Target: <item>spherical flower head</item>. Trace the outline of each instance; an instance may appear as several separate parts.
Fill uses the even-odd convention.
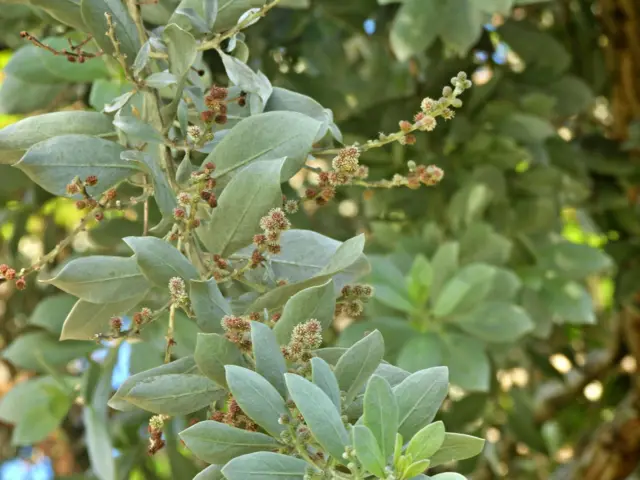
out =
[[[348,183],[350,179],[348,174],[343,173],[339,171],[334,171],[329,173],[329,183],[332,185],[344,185]]]
[[[251,257],[251,264],[252,268],[256,268],[258,266],[263,262],[264,262],[265,258],[259,250],[254,250]]]
[[[271,243],[267,245],[267,250],[270,254],[275,255],[281,253],[281,246],[278,244],[271,244]]]
[[[140,313],[142,317],[145,321],[150,320],[152,316],[152,310],[147,307],[143,307],[140,311]]]
[[[442,117],[446,120],[450,120],[454,118],[455,114],[455,111],[449,108],[445,108],[442,113]]]
[[[364,309],[362,301],[358,300],[354,300],[346,304],[344,311],[347,316],[352,317],[357,317],[361,315]]]
[[[187,193],[186,192],[182,192],[178,194],[177,199],[178,203],[183,206],[187,206],[190,204],[191,200],[191,196]]]
[[[399,139],[399,143],[403,145],[412,145],[416,143],[417,140],[414,134],[407,134]]]
[[[411,131],[412,127],[412,126],[411,122],[404,120],[403,120],[399,122],[399,126],[401,131],[406,133]]]
[[[186,215],[185,209],[177,207],[175,209],[174,207],[173,213],[174,219],[177,220],[183,219]]]
[[[262,246],[266,244],[267,240],[265,235],[263,234],[258,234],[253,236],[253,244],[257,246]]]
[[[442,95],[444,97],[448,97],[452,95],[453,93],[453,89],[449,86],[445,86],[444,88],[443,86]]]
[[[463,104],[462,100],[458,98],[455,98],[451,100],[451,106],[455,108],[460,108]]]
[[[287,200],[284,205],[284,211],[288,214],[293,214],[297,212],[299,208],[299,202],[296,200],[290,199],[292,200]]]
[[[266,242],[264,243],[271,244],[278,244],[280,240],[281,234],[281,232],[277,230],[271,230],[266,232],[265,236]]]
[[[174,298],[181,298],[186,295],[185,290],[185,284],[183,279],[179,277],[172,277],[169,281],[169,290],[171,294]]]
[[[84,210],[87,206],[87,205],[86,201],[82,200],[77,200],[79,201],[76,201],[75,205],[78,210]]]
[[[152,417],[151,417],[149,421],[149,425],[150,429],[156,431],[161,430],[164,426],[164,419],[162,415],[156,415]]]
[[[275,224],[275,230],[284,231],[290,229],[291,225],[290,221],[286,217],[285,212],[280,208],[274,208],[269,211],[268,215]]]
[[[202,134],[202,131],[200,127],[196,125],[193,125],[188,127],[187,132],[190,137],[195,140],[201,139],[200,138]]]
[[[359,165],[358,160],[359,154],[358,150],[354,147],[350,147],[342,150],[340,154],[333,159],[332,164],[333,169],[339,173],[350,174],[354,173],[357,169]],[[343,155],[342,152],[345,150],[351,151],[353,149],[358,154],[354,155],[350,154],[348,155]]]
[[[423,170],[422,170],[419,178],[422,183],[429,186],[435,185],[441,181],[444,175],[444,171],[440,168],[434,165],[429,165]]]
[[[93,175],[89,175],[85,180],[85,184],[89,186],[95,186],[98,182],[98,180],[97,176]]]
[[[110,325],[113,330],[119,333],[122,327],[122,322],[121,318],[117,317],[112,317],[110,320]]]
[[[0,274],[4,276],[10,267],[9,266],[5,264],[1,264],[0,267]]]
[[[361,179],[366,179],[369,175],[369,169],[368,167],[364,165],[360,165],[358,169],[355,173],[354,176]]]
[[[270,215],[265,215],[260,219],[259,224],[260,228],[266,232],[270,231],[274,231],[276,228],[276,222],[272,219]]]
[[[293,330],[289,347],[303,351],[313,350],[319,348],[322,342],[322,327],[319,321],[315,319],[311,319],[304,323],[296,325]]]
[[[222,328],[226,331],[248,331],[250,328],[250,324],[247,320],[242,317],[238,317],[233,315],[225,315],[221,321]]]
[[[435,118],[429,115],[424,115],[417,121],[417,125],[420,131],[432,131],[436,128],[437,122]]]
[[[426,97],[422,100],[421,105],[421,109],[423,112],[428,114],[432,112],[437,106],[437,102],[433,99],[429,97]]]
[[[215,113],[211,111],[207,110],[202,112],[201,111],[200,117],[202,121],[206,123],[212,123],[215,117]]]
[[[18,290],[22,290],[26,289],[26,280],[24,276],[23,276],[16,280],[15,285]]]
[[[223,100],[227,97],[228,93],[228,89],[224,87],[213,85],[210,90],[209,95],[214,99],[219,100]]]

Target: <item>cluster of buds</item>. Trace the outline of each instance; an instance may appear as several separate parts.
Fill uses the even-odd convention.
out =
[[[164,440],[162,438],[162,432],[164,425],[164,421],[170,417],[162,415],[154,415],[149,421],[148,429],[149,435],[149,439],[148,454],[153,455],[163,448],[165,444]]]
[[[428,186],[433,186],[437,184],[442,180],[444,173],[442,169],[434,165],[420,165],[416,166],[414,162],[409,162],[408,165],[410,173],[406,178],[408,187],[414,189],[419,188],[421,184]]]
[[[95,210],[94,216],[97,221],[104,220],[104,209],[120,204],[116,200],[117,194],[116,190],[112,188],[105,191],[99,203],[88,191],[86,187],[92,187],[98,184],[98,177],[94,175],[89,175],[83,181],[79,177],[75,177],[72,182],[66,185],[66,193],[70,195],[82,195],[83,199],[77,200],[75,204],[77,209],[82,210],[88,209],[92,211]]]
[[[153,315],[151,309],[147,308],[148,307],[143,307],[140,311],[133,314],[133,318],[134,330],[138,334],[141,328],[141,327],[147,323],[152,319]]]
[[[227,121],[227,114],[228,106],[227,108],[226,98],[228,94],[228,89],[226,88],[213,85],[204,99],[205,104],[208,110],[201,112],[201,120],[210,126],[212,123],[221,124],[225,124]]]
[[[399,122],[399,132],[391,135],[380,134],[379,140],[385,143],[389,141],[396,140],[403,145],[410,145],[415,144],[416,138],[413,132],[418,131],[433,131],[437,125],[436,117],[441,116],[446,120],[452,119],[455,115],[453,108],[458,108],[462,106],[462,101],[457,97],[472,86],[472,82],[467,78],[466,72],[460,72],[450,80],[454,88],[450,86],[445,86],[442,91],[442,95],[438,100],[427,97],[423,99],[420,106],[421,110],[414,115],[414,122],[403,120]]]
[[[251,352],[252,344],[250,338],[250,317],[227,315],[222,318],[221,323],[227,339],[238,346],[243,352]]]
[[[327,172],[320,172],[319,176],[318,189],[310,188],[306,190],[305,197],[311,200],[315,200],[318,205],[326,205],[335,195],[337,186],[346,185],[350,184],[355,179],[367,179],[369,172],[367,167],[359,164],[360,151],[358,147],[354,146],[350,146],[341,149],[336,157],[332,161],[332,170]]]
[[[231,270],[229,262],[222,257],[222,256],[218,254],[213,254],[211,264],[212,275],[215,280],[219,282],[229,275]]]
[[[220,411],[214,411],[211,415],[209,419],[248,431],[258,431],[258,425],[249,418],[242,410],[234,398],[230,398],[227,403],[226,412]]]
[[[16,278],[17,274],[15,269],[12,268],[5,264],[0,264],[0,277],[5,280],[15,280],[15,285],[18,290],[22,290],[26,289],[26,280],[24,276],[20,276],[19,278]]]
[[[291,223],[287,218],[284,210],[280,208],[274,208],[269,211],[267,215],[263,216],[260,220],[259,225],[263,233],[254,236],[253,241],[257,248],[252,257],[252,267],[254,268],[261,264],[264,259],[262,252],[268,252],[271,254],[277,254],[281,252],[280,240],[282,232],[290,229]]]
[[[337,301],[335,314],[338,315],[343,314],[353,318],[361,315],[364,309],[364,303],[368,301],[374,294],[373,286],[361,284],[356,284],[354,285],[346,285],[342,288],[341,295]]]
[[[281,347],[283,354],[287,360],[307,362],[312,358],[312,350],[319,348],[322,342],[322,327],[319,321],[315,319],[311,319],[306,322],[295,326],[293,330],[289,344],[285,346]]]
[[[216,187],[216,179],[212,177],[216,168],[215,164],[211,162],[206,162],[201,170],[192,173],[190,184],[196,188],[200,199],[206,202],[210,208],[215,208],[217,205],[217,198],[214,192],[214,188]]]
[[[113,336],[117,336],[121,333],[122,325],[122,319],[119,317],[115,316],[110,319],[110,324],[111,332]]]
[[[168,286],[172,301],[175,304],[183,307],[187,307],[189,303],[189,298],[186,292],[185,284],[183,279],[179,277],[172,277],[169,281]]]

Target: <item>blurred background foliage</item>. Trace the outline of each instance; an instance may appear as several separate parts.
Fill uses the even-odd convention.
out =
[[[453,387],[442,416],[449,429],[486,437],[485,454],[457,468],[471,478],[616,480],[634,477],[640,457],[640,393],[636,376],[640,350],[640,162],[640,3],[624,0],[288,0],[251,28],[240,50],[249,52],[248,65],[265,73],[273,84],[310,96],[331,110],[347,145],[397,130],[398,120],[411,119],[424,96],[436,97],[457,71],[467,71],[475,81],[455,119],[420,137],[414,146],[372,150],[361,158],[375,180],[405,171],[407,162],[435,163],[446,171],[441,185],[420,191],[341,189],[335,201],[320,209],[310,204],[292,220],[297,228],[309,228],[342,240],[365,231],[374,268],[369,279],[378,293],[360,318],[337,317],[325,343],[348,346],[376,327],[385,335],[388,360],[410,371],[441,364],[449,366]],[[116,357],[90,342],[57,342],[62,324],[74,301],[71,297],[35,283],[22,293],[0,284],[0,396],[14,388],[33,407],[16,425],[0,423],[0,478],[90,478],[80,405],[71,401],[64,384],[78,385],[87,366],[102,362],[115,388],[127,376],[160,363],[162,328],[146,333],[148,342],[122,345]],[[0,1],[0,127],[32,114],[64,109],[99,109],[127,89],[115,66],[96,59],[81,68],[22,41],[20,31],[62,42],[68,27],[61,23],[53,0]],[[53,198],[9,165],[20,158],[19,152],[0,151],[0,261],[25,266],[53,247],[77,222],[80,216],[68,200]],[[110,428],[123,478],[191,478],[199,467],[169,432],[167,449],[151,459],[144,452],[146,416],[111,412]],[[88,251],[112,253],[127,252],[120,238],[142,231],[134,210],[106,220],[78,237],[65,256]],[[161,0],[143,5],[144,18],[150,25],[165,22],[179,1]],[[192,351],[197,329],[184,319],[178,333],[178,355]],[[224,68],[214,51],[203,56],[212,80],[225,84]],[[289,196],[302,188],[302,173],[291,180]],[[11,407],[7,400],[0,409],[0,422]],[[177,419],[173,431],[183,428],[185,419]],[[257,2],[233,0],[248,7]]]

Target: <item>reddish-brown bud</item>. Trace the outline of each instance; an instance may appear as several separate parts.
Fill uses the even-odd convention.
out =
[[[212,162],[208,162],[204,165],[204,169],[209,172],[209,173],[214,171],[216,167],[214,163]]]
[[[24,276],[23,276],[16,280],[15,285],[18,290],[22,290],[26,289],[26,281]]]
[[[11,280],[15,278],[16,273],[15,269],[11,268],[8,268],[4,274],[4,276],[7,280]]]
[[[87,203],[89,207],[94,208],[98,206],[98,202],[95,199],[91,198],[87,200]]]
[[[200,193],[200,196],[203,200],[208,201],[211,196],[211,192],[205,190]]]
[[[109,189],[105,194],[106,199],[107,197],[107,200],[113,200],[116,198],[117,194],[116,190],[112,188],[113,189]]]
[[[261,264],[265,259],[261,252],[257,250],[254,250],[251,257],[252,267],[253,268],[254,268]]]
[[[408,134],[403,137],[403,142],[400,142],[406,145],[413,145],[416,143],[416,139],[415,135],[411,134]]]
[[[226,123],[228,118],[227,115],[222,114],[215,116],[215,123],[218,124],[224,124]]]
[[[193,229],[198,228],[200,225],[200,220],[196,218],[191,221],[190,226]]]
[[[267,247],[267,251],[271,254],[275,255],[280,253],[281,251],[281,246],[278,244],[268,244]]]
[[[276,313],[272,315],[272,321],[275,322],[276,322],[281,318],[282,314],[280,313]]]
[[[101,211],[99,211],[94,214],[94,218],[98,221],[102,221],[104,218],[104,213]]]
[[[74,63],[76,62],[76,57],[73,55],[67,55],[67,57],[66,57],[69,62]]]
[[[133,321],[136,326],[140,326],[141,325],[143,321],[143,317],[141,313],[140,312],[136,312],[133,316]]]
[[[173,213],[174,219],[181,219],[185,217],[186,213],[184,209],[176,207],[175,209],[174,207]]]
[[[203,122],[207,123],[211,123],[214,119],[215,116],[213,112],[206,110],[208,111],[205,111],[201,112],[200,117]]]
[[[305,197],[308,199],[312,199],[316,196],[317,192],[313,189],[309,189],[311,188],[305,190]]]
[[[239,97],[237,102],[240,107],[244,107],[246,104],[246,98],[244,97]]]
[[[97,176],[93,175],[89,175],[85,180],[85,184],[89,186],[95,186],[98,182],[98,180]]]
[[[122,326],[122,322],[121,318],[117,317],[112,317],[110,321],[111,328],[115,331],[118,332],[121,330]]]
[[[5,264],[1,264],[0,267],[0,274],[5,275],[9,268],[9,266]]]
[[[211,194],[210,198],[208,199],[208,203],[211,209],[217,207],[217,199],[215,194]]]
[[[86,59],[85,58],[83,55],[79,55],[77,60],[79,61],[77,62],[81,64],[84,63]]]
[[[29,37],[27,36],[29,35],[27,31],[21,31],[20,33],[20,37],[23,38]]]
[[[86,201],[82,200],[77,200],[79,201],[76,201],[75,205],[77,209],[82,210],[86,208],[87,206],[87,205]]]
[[[216,187],[217,184],[216,179],[212,178],[208,178],[206,182],[206,188],[210,190],[211,190]]]
[[[319,182],[320,186],[323,186],[330,182],[330,177],[329,172],[320,172],[318,175],[319,179]]]
[[[261,317],[260,313],[256,312],[253,312],[249,314],[249,319],[253,321],[259,321]]]

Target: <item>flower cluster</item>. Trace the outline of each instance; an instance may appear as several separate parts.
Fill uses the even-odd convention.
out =
[[[135,328],[135,332],[139,332],[140,328],[151,320],[153,315],[151,309],[147,308],[148,307],[143,307],[140,311],[133,314],[133,321]]]
[[[104,220],[104,209],[114,206],[115,201],[115,206],[120,207],[119,202],[116,202],[117,192],[112,188],[106,191],[99,202],[88,192],[87,187],[92,187],[98,184],[98,177],[94,175],[88,175],[84,181],[77,176],[70,183],[66,185],[66,194],[73,195],[81,194],[83,199],[77,200],[75,204],[77,209],[81,210],[90,209],[92,212],[95,208],[94,218],[98,221]]]
[[[227,104],[225,100],[228,94],[228,89],[220,86],[213,85],[207,95],[205,96],[204,101],[208,109],[201,113],[201,120],[208,124],[214,123],[219,124],[225,124],[227,121]]]
[[[161,415],[155,415],[149,420],[148,431],[150,436],[149,439],[148,454],[153,455],[163,448],[165,444],[164,440],[162,438],[162,430],[164,426],[164,422],[168,417]]]
[[[269,210],[268,214],[262,217],[259,222],[259,226],[264,232],[254,236],[253,243],[259,248],[254,253],[255,258],[252,264],[258,266],[263,261],[262,252],[266,251],[272,254],[277,254],[281,252],[280,239],[282,232],[291,228],[291,222],[287,219],[286,214],[280,207]]]
[[[337,301],[335,314],[338,315],[343,314],[351,317],[357,317],[361,315],[364,309],[364,303],[368,301],[374,294],[373,286],[361,284],[356,284],[354,285],[346,285],[342,288],[341,295]]]
[[[235,399],[230,398],[227,403],[226,412],[220,411],[215,411],[210,415],[210,419],[222,423],[238,428],[249,431],[258,431],[258,425],[249,418],[242,410]]]
[[[0,277],[5,280],[15,280],[15,285],[18,290],[22,290],[26,289],[26,280],[24,276],[17,277],[16,270],[12,268],[5,264],[0,264]]]
[[[310,188],[306,190],[305,197],[311,200],[315,200],[318,205],[324,205],[330,201],[335,195],[337,186],[346,185],[350,184],[355,179],[367,179],[369,172],[367,167],[359,164],[360,151],[358,147],[354,146],[349,146],[340,150],[337,156],[332,159],[332,171],[319,173],[318,189]]]
[[[251,352],[252,344],[250,338],[250,318],[231,315],[226,315],[221,319],[221,324],[225,332],[225,335],[227,339],[238,346],[243,352]]]
[[[319,348],[322,342],[322,327],[319,321],[315,319],[311,319],[306,322],[295,326],[292,333],[291,339],[288,345],[282,347],[282,352],[286,359],[294,361],[299,361],[308,362],[312,356],[312,350]]]
[[[179,277],[172,277],[169,281],[168,287],[171,295],[172,302],[177,305],[184,306],[188,305],[189,298],[186,292],[185,284],[183,279]]]

